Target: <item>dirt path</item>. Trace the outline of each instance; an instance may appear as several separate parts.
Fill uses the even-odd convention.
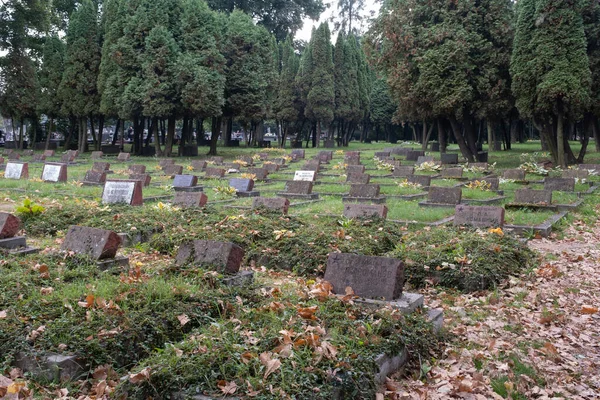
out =
[[[389,382],[385,397],[391,399],[576,399],[600,399],[600,265],[600,223],[590,228],[576,222],[564,232],[564,239],[542,239],[530,241],[529,246],[541,254],[539,266],[528,274],[512,279],[495,292],[478,295],[452,294],[438,290],[427,295],[426,304],[444,307],[446,328],[458,338],[446,349],[441,360],[432,367],[423,365],[421,379],[399,379]]]

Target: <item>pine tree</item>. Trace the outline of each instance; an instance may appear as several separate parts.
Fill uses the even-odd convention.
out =
[[[48,118],[46,145],[46,150],[49,143],[50,135],[53,130],[54,121],[61,113],[61,109],[62,105],[58,93],[59,87],[62,80],[64,66],[65,48],[65,43],[55,35],[46,38],[43,50],[42,59],[42,65],[39,73],[40,91],[38,106],[39,112],[45,114]]]
[[[279,77],[278,91],[274,109],[275,115],[282,125],[283,131],[281,142],[281,146],[284,146],[292,123],[298,119],[301,111],[299,103],[300,101],[300,93],[295,79],[299,69],[299,59],[294,50],[291,36],[288,36],[284,42],[280,43],[281,51],[281,71]]]

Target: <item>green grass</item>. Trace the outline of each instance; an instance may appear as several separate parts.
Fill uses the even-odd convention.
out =
[[[550,211],[540,210],[534,210],[525,208],[523,209],[512,209],[506,210],[505,217],[505,222],[508,224],[518,225],[535,226],[540,224],[544,222],[551,217],[554,213]]]

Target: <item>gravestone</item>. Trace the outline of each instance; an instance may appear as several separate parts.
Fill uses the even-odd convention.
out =
[[[259,159],[263,161],[268,159],[269,157],[269,153],[264,152],[260,152],[259,154],[258,152]]]
[[[225,174],[225,170],[222,168],[216,168],[209,167],[205,168],[205,178],[223,178]]]
[[[254,209],[261,207],[265,208],[272,211],[279,211],[287,215],[290,203],[288,199],[284,198],[276,198],[258,197],[254,197],[252,207]]]
[[[230,242],[224,242],[201,240],[195,240],[195,241],[183,243],[179,248],[176,258],[175,263],[180,266],[188,264],[195,264],[205,266],[220,273],[233,274],[238,272],[244,256],[244,250],[235,244]]]
[[[313,171],[316,173],[318,173],[320,169],[320,164],[317,162],[306,162],[302,168],[303,170],[308,171]]]
[[[135,164],[131,164],[133,165],[129,165],[128,169],[130,174],[145,174],[146,172],[146,167],[145,165]]]
[[[333,151],[320,151],[317,158],[323,162],[327,162],[332,160],[333,156]]]
[[[551,205],[552,201],[552,191],[544,190],[534,190],[526,188],[524,189],[519,189],[515,191],[514,201],[516,204],[535,205]]]
[[[392,176],[397,177],[406,177],[414,174],[414,167],[412,166],[398,166],[394,168],[392,172]]]
[[[274,158],[272,161],[276,164],[281,168],[285,168],[284,167],[286,163],[286,159],[284,158]]]
[[[462,167],[456,167],[452,168],[446,168],[442,169],[441,173],[441,177],[445,179],[459,179],[463,177],[463,171]]]
[[[115,232],[108,230],[81,226],[71,225],[61,246],[61,250],[69,251],[88,256],[96,260],[100,260],[110,258],[115,258],[118,249],[121,244],[121,237]]]
[[[208,199],[206,194],[199,192],[189,192],[177,191],[173,201],[173,205],[179,206],[184,208],[195,207],[202,207],[206,204]]]
[[[520,169],[508,169],[504,171],[503,176],[504,179],[509,179],[517,181],[525,181],[525,171]]]
[[[407,156],[407,154],[410,150],[410,149],[402,147],[393,147],[390,152],[392,155]]]
[[[102,196],[102,204],[114,204],[123,203],[135,206],[143,204],[142,186],[142,182],[138,180],[107,180],[105,183]]]
[[[490,185],[490,190],[495,191],[499,190],[499,178],[497,177],[485,177],[480,180]]]
[[[20,159],[20,155],[14,151],[8,154],[8,160],[12,161],[16,161]]]
[[[62,155],[60,161],[62,163],[67,163],[65,164],[73,163],[74,161],[74,153],[71,153],[71,151],[68,151]]]
[[[346,153],[344,160],[345,164],[352,165],[358,165],[361,163],[360,158],[360,154],[350,154]]]
[[[369,174],[359,173],[348,173],[347,176],[346,183],[359,184],[368,184],[370,181],[370,176]]]
[[[189,192],[194,191],[202,191],[203,188],[201,186],[197,186],[198,177],[194,175],[183,175],[179,174],[174,176],[173,185],[175,191],[185,191]]]
[[[163,170],[165,166],[172,165],[175,163],[174,159],[160,159],[159,161],[159,165]]]
[[[420,165],[426,162],[429,163],[435,162],[434,161],[434,157],[432,156],[419,156],[417,159],[416,164],[419,165]]]
[[[7,156],[13,152],[15,151],[12,149],[8,149],[10,148],[5,147],[5,149],[4,149],[2,154],[3,156]]]
[[[46,163],[43,168],[41,179],[46,182],[67,182],[67,168],[65,164],[55,163]]]
[[[502,227],[504,224],[505,209],[503,207],[487,206],[456,205],[455,210],[455,214],[453,223],[455,227],[465,225],[479,228],[494,227]]]
[[[104,162],[94,162],[92,168],[93,171],[102,172],[106,172],[110,170],[110,163]]]
[[[268,163],[268,162],[263,164],[263,168],[269,172],[269,173],[273,172],[277,172],[279,169],[279,165],[278,165],[274,163]]]
[[[595,171],[598,174],[600,174],[600,164],[579,164],[578,167],[580,169]]]
[[[580,180],[587,179],[589,176],[589,171],[585,169],[567,169],[562,172],[562,178],[575,178]]]
[[[455,205],[460,204],[462,196],[462,191],[460,187],[444,187],[430,186],[428,193],[428,198],[427,203],[436,204],[442,204]]]
[[[0,157],[0,165],[4,164],[4,157]]]
[[[106,179],[106,173],[103,171],[97,171],[92,169],[92,170],[87,171],[83,182],[84,185],[102,185],[105,183]]]
[[[432,152],[439,152],[440,150],[440,146],[439,142],[433,142],[430,144],[430,148]]]
[[[391,152],[381,151],[380,152],[376,152],[374,153],[374,157],[379,158],[379,159],[386,158],[390,157]]]
[[[183,171],[183,166],[179,165],[171,164],[173,165],[166,165],[163,169],[163,174],[167,176],[171,176],[172,177],[176,175],[181,175]]]
[[[367,202],[379,204],[385,202],[386,198],[380,195],[380,186],[377,184],[352,184],[350,187],[349,195],[341,197],[343,202]]]
[[[33,155],[33,157],[32,162],[36,163],[40,163],[45,161],[46,157],[44,154],[40,153]]]
[[[489,168],[489,164],[486,162],[475,162],[471,163],[468,163],[468,166],[471,167],[479,168],[485,170],[486,170]]]
[[[295,149],[291,151],[291,155],[296,157],[298,159],[304,159],[305,157],[305,150],[301,149]]]
[[[0,239],[13,238],[17,234],[20,229],[21,222],[19,218],[9,213],[4,212],[0,212]]]
[[[404,278],[404,267],[402,261],[392,258],[368,256],[346,253],[330,253],[324,279],[333,285],[333,292],[337,294],[346,294],[346,288],[351,287],[355,295],[365,298],[374,299],[382,299],[390,301],[401,297]]]
[[[102,151],[93,151],[90,158],[93,160],[99,159],[103,157],[103,155],[104,155]]]
[[[488,161],[488,152],[485,152],[481,151],[477,153],[477,158],[478,162],[487,163]]]
[[[406,178],[408,182],[413,184],[417,184],[425,188],[425,187],[429,187],[431,184],[431,176],[427,175],[408,175]]]
[[[150,186],[151,180],[151,176],[148,174],[129,174],[128,180],[136,180],[142,182],[142,187],[146,187]]]
[[[325,140],[323,146],[325,148],[334,148],[335,146],[335,141],[332,139],[327,139],[329,140]]]
[[[287,181],[285,187],[284,192],[278,193],[278,196],[288,198],[295,198],[309,200],[318,199],[318,193],[312,193],[313,187],[313,182],[309,181]]]
[[[316,172],[315,171],[301,170],[296,170],[294,176],[294,181],[307,181],[314,182],[316,174]]]
[[[365,166],[363,165],[348,165],[346,168],[346,173],[349,174],[363,174],[365,171]]]
[[[426,155],[424,151],[416,150],[408,150],[406,153],[406,160],[409,161],[415,161],[415,163],[418,159],[418,157]]]
[[[250,179],[237,178],[233,178],[229,180],[229,186],[236,189],[236,195],[239,197],[256,197],[260,195],[260,192],[256,191],[253,191],[254,185],[254,180]]]
[[[266,180],[268,176],[269,172],[267,169],[263,168],[248,168],[248,172],[251,174],[255,175],[257,181],[258,180]]]
[[[6,164],[4,176],[7,179],[29,179],[28,170],[28,163],[14,162],[9,162]]]
[[[223,157],[218,156],[214,156],[210,158],[210,162],[211,161],[216,165],[222,165],[224,161]]]
[[[369,218],[378,217],[384,219],[387,217],[387,213],[388,209],[385,205],[372,205],[362,204],[348,203],[344,205],[343,216],[347,218]]]
[[[241,169],[242,165],[239,163],[235,163],[231,162],[230,164],[229,162],[223,164],[224,168],[228,170],[235,170],[239,171]]]
[[[118,155],[117,160],[120,162],[126,162],[130,161],[130,153],[120,152]]]
[[[237,158],[237,159],[246,163],[248,167],[253,165],[253,160],[251,156],[243,155],[238,157]]]
[[[43,153],[44,156],[47,157],[53,157],[55,154],[55,150],[45,150]]]
[[[560,191],[573,192],[575,189],[575,178],[558,178],[546,177],[544,180],[544,190],[555,191]]]
[[[191,162],[191,166],[194,172],[195,170],[196,172],[201,171],[205,169],[207,164],[205,160],[194,160]]]
[[[443,153],[440,155],[441,163],[444,164],[458,164],[458,154],[454,153]]]

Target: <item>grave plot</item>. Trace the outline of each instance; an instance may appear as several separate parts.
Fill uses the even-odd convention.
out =
[[[15,255],[24,255],[34,253],[39,251],[39,249],[31,247],[27,245],[25,236],[17,236],[18,233],[21,227],[21,220],[16,216],[12,214],[4,212],[0,212],[0,253]]]
[[[459,187],[448,187],[430,186],[428,191],[428,195],[427,200],[419,203],[420,206],[427,207],[453,207],[461,203],[462,195],[462,189]]]

